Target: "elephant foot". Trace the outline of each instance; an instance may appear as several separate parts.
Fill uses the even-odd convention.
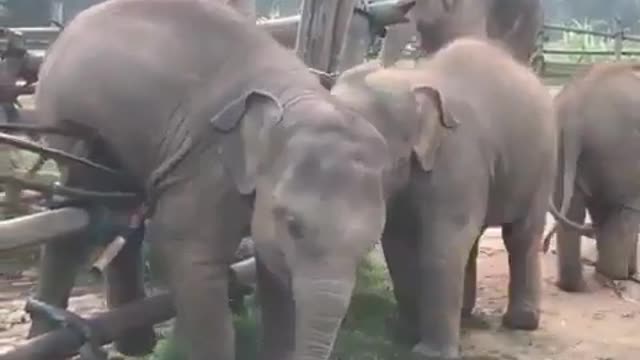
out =
[[[503,326],[510,329],[532,331],[538,329],[539,325],[539,320],[540,316],[539,311],[527,309],[528,310],[508,310],[506,314],[503,316],[502,321]]]
[[[577,293],[582,292],[586,292],[588,289],[587,283],[584,279],[574,280],[565,280],[561,279],[556,282],[556,286],[560,289],[566,292]]]
[[[413,359],[418,360],[458,360],[462,359],[460,355],[460,351],[457,347],[444,350],[437,350],[432,347],[420,342],[412,349]]]
[[[394,316],[387,319],[387,323],[389,328],[391,329],[393,341],[397,344],[408,346],[412,346],[416,345],[419,341],[419,332],[416,326],[411,326],[407,321],[403,321],[398,318]]]
[[[129,332],[115,342],[115,347],[118,352],[126,356],[135,356],[135,357],[148,355],[152,353],[156,345],[157,339],[154,329],[144,328],[142,329],[133,330]]]
[[[491,328],[491,327],[488,315],[482,312],[478,311],[463,311],[461,318],[461,328],[467,329],[478,330],[487,330]]]

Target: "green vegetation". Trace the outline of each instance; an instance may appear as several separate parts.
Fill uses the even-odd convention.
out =
[[[394,312],[395,305],[386,268],[379,262],[368,258],[360,267],[358,273],[358,281],[354,294],[349,312],[344,321],[336,343],[332,359],[349,360],[406,360],[411,358],[406,348],[401,348],[392,344],[388,320]],[[252,298],[247,301],[250,305],[247,314],[235,318],[237,350],[237,358],[243,360],[251,360],[256,358],[258,335],[256,321],[259,315]],[[169,337],[159,343],[155,353],[145,360],[181,360],[185,358],[173,338]]]

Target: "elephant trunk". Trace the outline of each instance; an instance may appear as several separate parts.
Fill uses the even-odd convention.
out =
[[[347,311],[355,282],[355,278],[322,279],[307,277],[297,277],[293,282],[296,307],[296,353],[295,360],[325,360],[329,358],[335,340],[343,318]]]

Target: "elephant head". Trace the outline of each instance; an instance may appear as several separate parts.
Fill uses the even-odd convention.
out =
[[[441,141],[458,123],[451,111],[447,102],[438,88],[427,81],[420,81],[420,73],[410,69],[392,68],[382,68],[375,61],[352,69],[344,73],[337,81],[332,90],[332,94],[360,113],[382,133],[388,145],[394,165],[389,176],[385,176],[385,182],[387,195],[406,183],[410,169],[409,163],[412,158],[416,160],[422,170],[429,171],[433,169]]]
[[[386,144],[375,128],[355,113],[343,107],[327,94],[305,93],[285,101],[267,92],[253,91],[240,97],[211,120],[216,130],[224,133],[220,148],[223,161],[239,192],[246,194],[255,194],[252,232],[258,257],[271,274],[277,274],[277,280],[293,294],[295,305],[295,359],[328,359],[342,319],[346,313],[354,284],[357,263],[380,238],[385,219],[385,204],[383,196],[382,173],[388,158]]]

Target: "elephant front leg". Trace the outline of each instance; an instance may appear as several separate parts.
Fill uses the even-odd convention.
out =
[[[146,298],[143,276],[142,242],[144,235],[144,227],[141,227],[128,237],[126,245],[113,260],[106,269],[105,276],[107,304],[109,308],[116,308],[122,305]],[[153,351],[156,341],[156,336],[152,326],[130,330],[115,342],[116,349],[124,355],[133,356],[139,356],[147,354]]]
[[[68,300],[74,285],[77,273],[82,264],[87,260],[89,247],[83,238],[70,238],[43,246],[40,260],[39,277],[35,298],[41,301],[59,308],[66,309],[68,305]],[[34,314],[32,318],[32,324],[27,338],[31,338],[52,330],[56,326]]]
[[[481,230],[481,224],[469,221],[464,224],[457,223],[458,218],[470,219],[467,215],[459,217],[433,219],[423,229],[422,241],[420,252],[420,343],[415,346],[413,352],[425,359],[455,359],[459,357],[461,311],[463,303],[465,271],[468,258],[475,241]]]
[[[189,360],[231,360],[235,358],[234,335],[231,312],[228,303],[229,266],[247,223],[241,220],[248,219],[248,204],[243,205],[238,197],[226,196],[215,181],[201,181],[196,179],[182,184],[177,184],[163,193],[163,197],[158,201],[154,213],[146,230],[146,239],[157,248],[167,267],[166,274],[176,308],[180,339]],[[207,194],[206,200],[198,201],[194,200],[194,194]],[[215,209],[225,209],[224,213]]]
[[[630,278],[631,273],[637,265],[632,264],[634,258],[638,233],[638,228],[640,221],[639,216],[636,212],[623,209],[615,212],[609,216],[599,228],[596,235],[598,252],[598,259],[596,265],[597,272],[612,280],[625,280]]]
[[[418,228],[415,222],[415,214],[409,209],[403,208],[399,205],[390,208],[382,239],[382,244],[385,258],[392,281],[394,294],[396,299],[398,316],[394,337],[398,342],[414,346],[419,340],[419,321],[418,300],[419,294],[417,290],[419,285],[420,273],[417,250],[418,246],[417,240]]]
[[[541,275],[540,252],[541,240],[544,229],[544,215],[546,211],[542,210],[528,218],[509,224],[503,225],[503,239],[509,255],[509,268],[510,272],[509,289],[509,302],[507,310],[502,320],[504,326],[511,329],[534,330],[539,327],[540,309]]]
[[[234,344],[234,337],[231,312],[228,306],[228,265],[212,258],[210,250],[201,248],[191,237],[183,240],[173,239],[159,239],[154,236],[153,241],[158,243],[164,256],[171,262],[168,267],[168,279],[176,308],[180,337],[190,360],[207,360],[211,359],[230,360],[235,359]]]
[[[258,254],[256,259],[258,294],[258,298],[261,309],[261,342],[259,358],[265,360],[292,360],[295,349],[295,305],[288,279],[280,276],[266,267]]]

